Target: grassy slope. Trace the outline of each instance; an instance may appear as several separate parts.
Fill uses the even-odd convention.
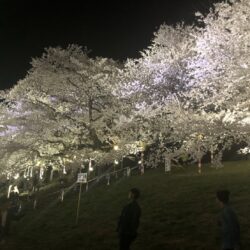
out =
[[[242,229],[242,238],[245,246],[250,246],[250,217],[249,213],[250,201],[249,193],[250,187],[250,162],[235,162],[226,164],[225,168],[218,170],[206,168],[201,176],[196,175],[194,167],[187,170],[179,170],[169,175],[164,174],[161,169],[147,171],[144,176],[133,176],[108,186],[103,185],[94,188],[87,193],[83,194],[82,198],[79,225],[74,227],[77,201],[77,194],[68,195],[63,204],[56,203],[50,198],[48,208],[39,208],[35,211],[31,211],[21,220],[13,225],[11,235],[4,249],[47,249],[60,249],[107,250],[117,249],[117,236],[115,231],[117,218],[123,205],[126,204],[127,192],[130,188],[135,186],[140,188],[142,192],[140,202],[143,214],[138,238],[133,246],[134,250],[164,249],[179,250],[208,250],[219,249],[219,244],[216,239],[218,232],[216,220],[219,209],[215,200],[215,190],[221,188],[228,188],[232,193],[231,197],[232,203],[239,216]]]

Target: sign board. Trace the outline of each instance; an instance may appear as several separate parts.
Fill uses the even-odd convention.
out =
[[[77,179],[77,183],[87,183],[87,173],[78,173]]]

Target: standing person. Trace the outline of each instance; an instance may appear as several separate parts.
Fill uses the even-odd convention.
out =
[[[139,225],[141,213],[141,209],[137,202],[137,201],[140,196],[140,191],[136,188],[132,188],[129,193],[129,198],[131,202],[123,208],[118,222],[118,226],[117,230],[119,235],[120,245],[120,250],[129,250],[130,248],[131,243],[136,239],[137,235],[137,230]]]
[[[227,190],[219,190],[221,191],[217,191],[216,196],[220,206],[222,210],[219,217],[218,224],[221,230],[222,249],[225,250],[236,250],[240,249],[240,228],[237,216],[236,214],[229,204],[229,198],[230,192]]]

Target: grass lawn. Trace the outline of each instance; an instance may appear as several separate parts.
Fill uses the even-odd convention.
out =
[[[54,197],[44,193],[39,207],[35,210],[31,210],[19,221],[13,223],[10,236],[4,246],[0,246],[0,249],[13,249],[52,250],[56,249],[107,250],[118,249],[117,235],[115,231],[117,219],[123,206],[127,203],[127,195],[129,188],[138,187],[142,193],[140,203],[142,210],[142,215],[138,238],[132,246],[132,250],[160,250],[164,249],[179,250],[211,250],[220,249],[218,237],[219,231],[217,227],[217,216],[220,210],[216,202],[215,195],[216,190],[224,188],[231,190],[231,202],[237,213],[241,224],[243,245],[247,250],[250,245],[250,215],[249,211],[250,203],[250,161],[239,161],[237,162],[226,162],[224,168],[217,170],[205,166],[201,175],[196,174],[196,169],[192,167],[185,169],[176,169],[172,174],[164,174],[163,169],[147,170],[144,176],[134,176],[120,180],[108,186],[104,185],[99,185],[93,188],[88,193],[83,192],[78,226],[75,226],[75,221],[77,201],[77,193],[69,193],[62,204],[56,201]]]

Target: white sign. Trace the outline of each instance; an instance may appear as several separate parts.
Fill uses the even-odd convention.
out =
[[[87,183],[87,173],[78,173],[77,179],[77,183]]]

